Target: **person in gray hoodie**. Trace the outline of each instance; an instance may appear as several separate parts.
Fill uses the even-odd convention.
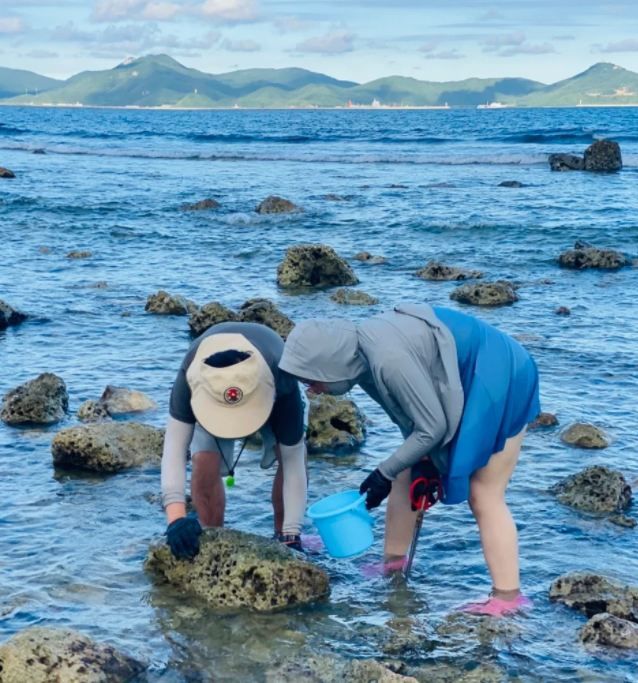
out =
[[[487,601],[468,605],[467,610],[485,614],[501,614],[516,610],[528,603],[520,592],[517,531],[505,499],[505,491],[516,464],[527,425],[540,413],[538,374],[534,360],[514,339],[476,318],[454,310],[421,304],[406,304],[370,318],[358,325],[346,320],[310,320],[298,323],[289,336],[278,367],[308,385],[316,393],[344,394],[357,384],[382,407],[403,434],[403,443],[362,482],[360,490],[366,494],[366,506],[373,509],[389,496],[386,514],[385,555],[387,569],[403,569],[415,522],[409,496],[412,466],[425,464],[439,474],[443,492],[442,503],[457,504],[467,500],[478,524],[484,554],[494,587]]]

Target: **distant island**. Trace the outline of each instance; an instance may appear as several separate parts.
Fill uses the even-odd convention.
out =
[[[0,105],[120,107],[210,109],[215,108],[435,108],[470,107],[492,109],[515,107],[638,106],[638,74],[611,63],[597,63],[582,73],[550,85],[523,78],[476,78],[447,82],[434,82],[399,76],[386,77],[363,84],[341,80],[299,68],[241,70],[214,75],[186,67],[167,55],[151,55],[133,59],[129,59],[112,69],[101,71],[84,71],[64,81],[48,78],[31,72],[0,67]]]

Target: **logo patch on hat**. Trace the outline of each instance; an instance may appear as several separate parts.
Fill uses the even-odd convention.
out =
[[[240,402],[243,398],[243,392],[240,388],[236,387],[228,387],[224,392],[224,398],[225,402],[231,405],[234,405]]]

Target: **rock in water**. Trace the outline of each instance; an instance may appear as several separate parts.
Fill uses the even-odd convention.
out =
[[[338,288],[329,298],[336,303],[344,305],[375,305],[379,303],[379,299],[378,299],[363,291],[359,290],[350,290],[343,288]]]
[[[196,311],[190,316],[188,324],[193,335],[198,336],[213,325],[218,323],[237,320],[237,316],[232,310],[217,302],[209,302]]]
[[[437,261],[430,261],[423,268],[416,272],[416,276],[422,279],[432,281],[459,281],[469,279],[481,278],[484,274],[479,271],[466,270],[446,265]]]
[[[607,613],[638,624],[638,588],[621,583],[598,574],[583,572],[575,572],[558,577],[551,585],[549,594],[550,600],[557,601],[590,617],[598,614]]]
[[[268,326],[280,335],[285,340],[294,326],[294,322],[278,309],[272,301],[262,298],[255,298],[247,301],[241,306],[238,312],[238,319],[243,322],[253,322],[262,324]]]
[[[312,654],[313,655],[290,659],[266,671],[266,683],[298,683],[302,681],[306,683],[417,683],[418,679],[393,672],[381,663],[370,659],[356,660],[350,660],[332,655]]]
[[[500,281],[491,283],[486,283],[468,284],[460,286],[450,294],[450,298],[463,303],[480,306],[499,306],[511,304],[519,300],[519,298],[510,282]]]
[[[0,330],[3,330],[10,326],[16,325],[26,320],[27,316],[24,314],[14,309],[3,301],[0,299]]]
[[[542,428],[555,426],[559,424],[559,422],[557,418],[554,414],[546,412],[541,412],[536,418],[533,422],[528,425],[528,430],[533,430]]]
[[[623,475],[619,472],[603,466],[592,466],[576,474],[567,477],[550,488],[550,492],[556,495],[560,502],[580,510],[599,513],[616,512],[628,508],[631,503],[632,497],[631,488]]]
[[[310,395],[309,418],[307,433],[307,445],[309,453],[317,453],[326,452],[340,454],[349,453],[359,448],[364,441],[366,434],[365,417],[353,401],[325,394],[320,395]]]
[[[638,649],[638,624],[629,621],[606,613],[601,613],[592,617],[582,629],[580,635],[582,642],[588,644],[592,644],[604,646],[611,646],[626,649]]]
[[[111,473],[149,463],[160,464],[163,446],[163,430],[147,425],[133,422],[103,422],[83,425],[62,430],[52,440],[52,452],[54,465],[65,468]]]
[[[83,422],[95,422],[103,420],[110,420],[111,417],[104,404],[99,401],[91,400],[87,400],[78,408],[77,415],[78,419]]]
[[[43,373],[36,378],[10,391],[4,396],[0,416],[3,421],[10,425],[33,424],[41,424],[46,425],[53,424],[63,419],[68,408],[68,395],[64,381],[53,373]]]
[[[591,145],[585,150],[584,157],[584,170],[588,171],[603,172],[615,172],[622,169],[622,159],[620,147],[618,143],[610,140],[598,140]]]
[[[584,158],[577,155],[564,153],[549,154],[548,160],[551,171],[557,171],[584,170]]]
[[[10,170],[6,168],[2,167],[0,167],[0,178],[11,179],[15,178],[15,174]]]
[[[167,292],[163,290],[159,290],[156,294],[149,295],[145,306],[145,310],[150,313],[162,315],[184,315],[196,313],[198,307],[194,302],[182,296],[176,295],[171,295]]]
[[[561,267],[579,270],[589,269],[616,270],[629,265],[630,261],[621,253],[615,250],[607,249],[601,249],[582,242],[576,242],[574,248],[566,251],[559,255],[558,262]]]
[[[582,448],[593,449],[602,449],[608,447],[609,443],[604,433],[598,428],[593,425],[585,423],[574,423],[565,430],[561,435],[561,439],[564,443]]]
[[[144,664],[116,651],[113,647],[96,643],[83,634],[68,630],[39,627],[32,627],[14,636],[0,647],[0,682],[5,683],[126,683],[132,680],[146,669]]]
[[[290,213],[300,211],[302,210],[291,201],[281,197],[272,195],[268,197],[264,200],[256,207],[255,211],[260,214],[267,214]]]
[[[283,261],[279,264],[277,272],[277,282],[281,288],[319,288],[335,286],[345,286],[358,284],[358,280],[351,268],[331,247],[321,244],[292,245],[287,251]]]
[[[99,400],[105,407],[108,413],[113,416],[146,411],[157,409],[157,404],[152,399],[142,392],[121,387],[116,387],[108,384]]]
[[[181,206],[181,210],[186,211],[200,211],[216,209],[220,207],[220,203],[215,200],[211,198],[207,198],[193,203],[186,203]]]
[[[315,602],[329,596],[329,582],[327,574],[317,566],[305,561],[301,557],[278,542],[255,535],[229,529],[214,528],[205,530],[201,538],[200,552],[193,561],[183,561],[175,559],[165,542],[151,547],[144,566],[160,581],[171,584],[181,592],[216,608],[249,608],[259,611],[269,611]]]

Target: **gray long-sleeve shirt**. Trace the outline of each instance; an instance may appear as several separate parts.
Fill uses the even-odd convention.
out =
[[[280,363],[280,368],[298,377],[329,383],[348,380],[351,385],[358,384],[377,402],[400,428],[405,440],[397,450],[379,465],[380,472],[391,479],[429,454],[441,472],[447,471],[447,445],[452,439],[460,422],[464,401],[454,340],[451,333],[439,320],[429,305],[402,305],[393,310],[370,318],[358,326],[343,320],[316,320],[299,323],[288,338]]]

